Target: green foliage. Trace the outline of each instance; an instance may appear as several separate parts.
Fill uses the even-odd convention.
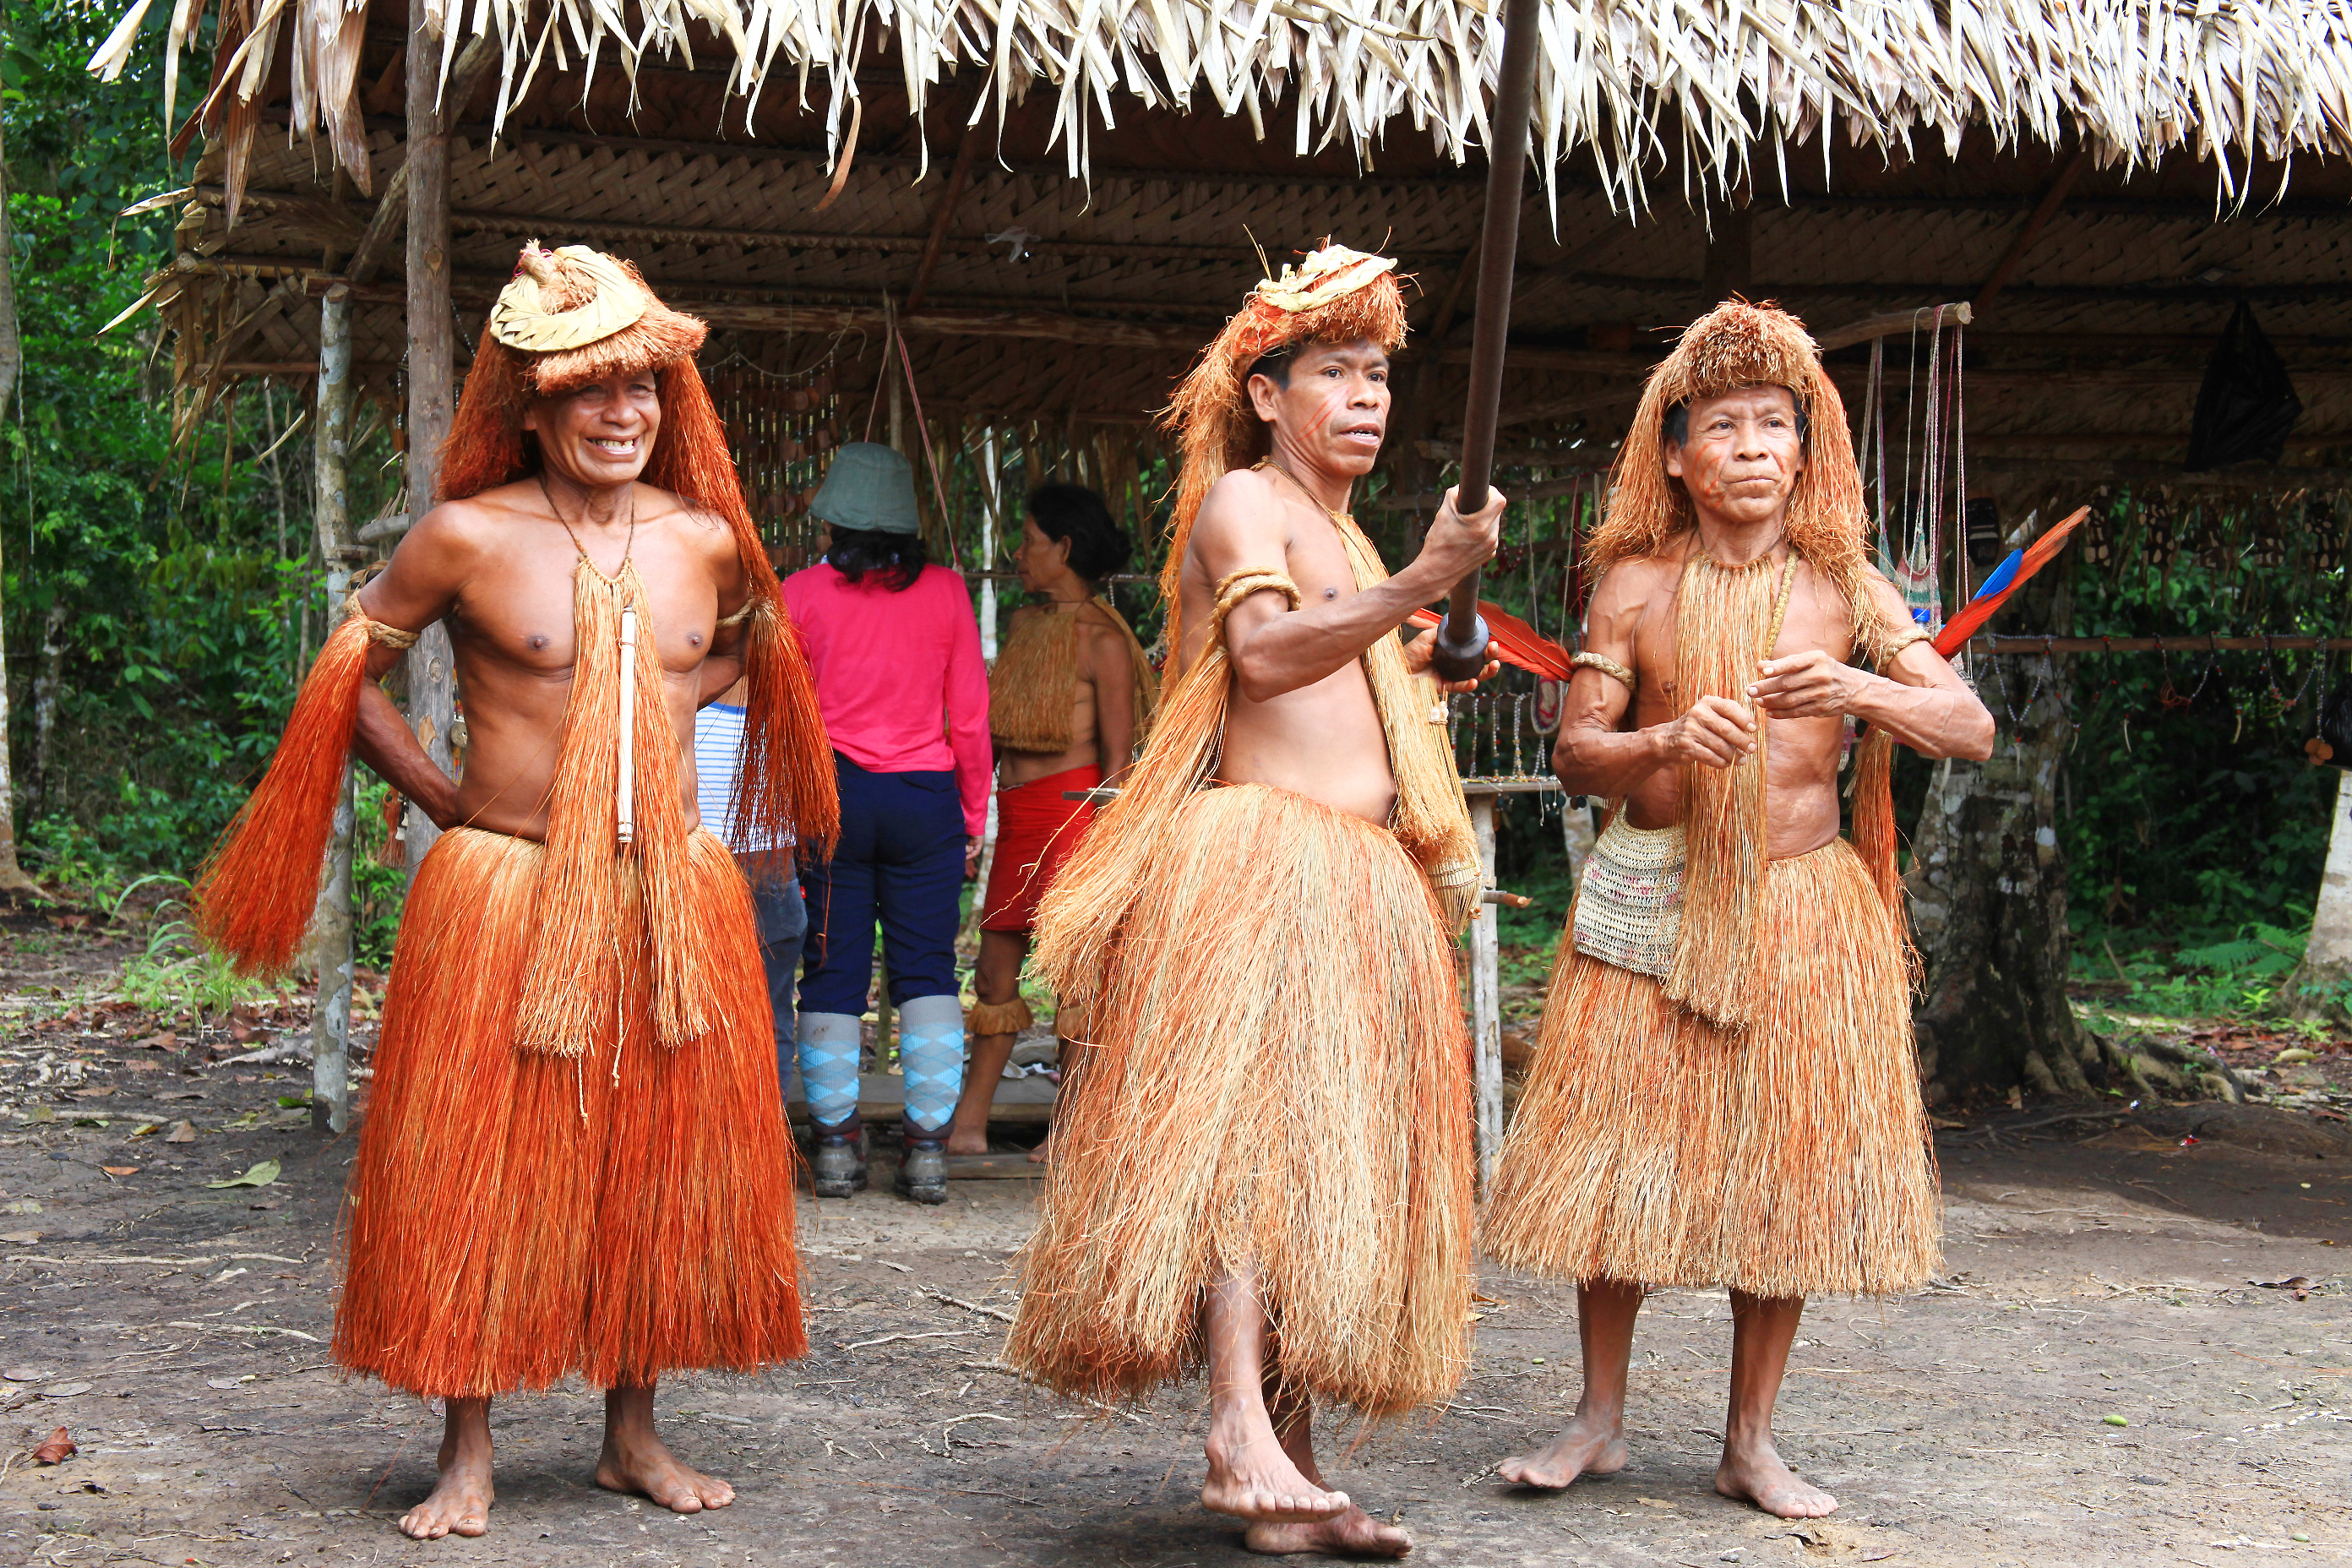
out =
[[[1,54],[14,279],[26,363],[11,418],[0,429],[0,552],[20,839],[25,861],[37,875],[103,889],[151,870],[189,874],[245,796],[283,721],[300,661],[323,637],[323,605],[310,557],[308,443],[299,437],[270,450],[299,414],[305,389],[249,385],[208,412],[175,450],[169,366],[152,312],[100,331],[141,298],[152,272],[171,258],[170,213],[118,220],[122,206],[183,182],[163,142],[160,48],[141,47],[120,82],[100,85],[83,66],[115,18],[111,8],[59,0],[6,0],[7,41]]]
[[[2140,946],[2156,940],[2201,950],[2230,941],[2254,921],[2289,928],[2305,922],[2326,851],[2336,771],[2310,765],[2302,750],[2327,687],[2347,678],[2342,660],[2305,652],[2095,655],[2071,660],[2077,735],[2061,789],[2076,931]],[[2342,569],[2322,572],[2178,562],[2160,573],[2127,559],[2119,565],[2075,573],[2077,635],[2342,635],[2350,582]],[[2313,516],[2311,530],[2340,527],[2325,514]]]
[[[170,1014],[223,1014],[240,1002],[272,994],[276,989],[268,983],[239,974],[196,937],[187,920],[184,902],[168,899],[151,912],[144,947],[125,964],[121,984],[123,997],[143,1010]],[[140,888],[151,882],[180,882],[178,878],[152,876],[134,881],[114,903],[117,917]]]

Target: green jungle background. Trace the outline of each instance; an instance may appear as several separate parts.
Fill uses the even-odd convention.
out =
[[[33,875],[94,902],[194,868],[264,763],[322,626],[323,597],[310,541],[307,384],[247,385],[174,448],[168,349],[146,313],[101,334],[170,253],[170,214],[119,219],[124,205],[186,182],[163,146],[159,50],[138,50],[123,82],[101,89],[82,66],[112,21],[110,9],[57,0],[6,0],[6,40],[1,64],[13,272],[25,354],[23,379],[0,436],[0,574],[22,858]],[[2063,819],[2080,976],[2125,983],[2129,1002],[2170,1013],[2261,1015],[2299,952],[2326,847],[2336,772],[2308,765],[2301,750],[2330,673],[2310,655],[2116,656],[2066,661],[2078,733],[2064,771]],[[2072,558],[2077,634],[2338,631],[2345,622],[2345,574],[2179,568],[2084,571]],[[1501,880],[1539,900],[1505,920],[1515,978],[1539,976],[1569,900],[1559,812],[1521,802],[1504,814]],[[1492,593],[1558,635],[1564,556],[1528,556],[1529,538],[1558,539],[1590,505],[1590,492],[1518,509]],[[362,857],[362,949],[376,963],[387,959],[404,874]],[[392,441],[379,427],[353,464],[353,515],[363,521],[397,489]],[[1149,641],[1159,618],[1145,588],[1119,594]],[[1981,682],[1995,710],[2027,700],[1998,668]],[[976,517],[982,480],[967,453],[953,476]],[[1901,776],[1902,797],[1915,812],[1927,769],[1915,762]],[[1012,496],[1042,479],[1013,460],[1000,478]],[[361,811],[363,832],[381,842],[380,785]],[[1139,561],[1156,553],[1151,519],[1139,519]],[[1402,513],[1388,512],[1389,549],[1404,548]]]

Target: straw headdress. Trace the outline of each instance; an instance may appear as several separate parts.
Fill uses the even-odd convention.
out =
[[[1796,551],[1845,596],[1853,618],[1854,636],[1875,658],[1884,655],[1890,628],[1879,626],[1866,588],[1868,525],[1859,471],[1843,402],[1801,320],[1769,302],[1756,305],[1735,298],[1690,324],[1668,357],[1653,371],[1616,462],[1605,518],[1588,546],[1590,569],[1597,574],[1617,562],[1659,554],[1696,522],[1687,489],[1664,470],[1664,424],[1670,412],[1699,399],[1748,387],[1779,385],[1791,392],[1806,426],[1806,465],[1790,497],[1787,533]]]
[[[751,586],[742,658],[751,687],[734,820],[749,833],[778,839],[793,833],[804,852],[822,852],[837,832],[838,810],[825,736],[803,652],[783,608],[780,584],[746,504],[723,426],[693,360],[708,333],[705,322],[666,307],[628,261],[580,247],[542,249],[535,239],[524,247],[513,278],[501,291],[483,331],[441,458],[436,500],[462,500],[538,473],[542,462],[522,422],[533,400],[572,392],[614,374],[650,371],[657,375],[661,422],[640,478],[729,524]]]
[[[1393,260],[1328,243],[1296,268],[1286,266],[1278,278],[1263,278],[1179,386],[1163,417],[1163,426],[1180,436],[1183,457],[1160,590],[1164,604],[1177,604],[1177,579],[1193,521],[1209,489],[1229,470],[1251,466],[1268,450],[1270,436],[1247,399],[1248,368],[1269,352],[1304,342],[1371,342],[1392,353],[1406,337],[1405,307]]]

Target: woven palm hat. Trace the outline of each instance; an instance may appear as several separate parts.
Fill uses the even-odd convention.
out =
[[[488,335],[523,358],[530,386],[540,395],[557,395],[619,374],[663,370],[694,357],[707,337],[707,323],[663,305],[628,261],[576,245],[546,250],[534,238],[522,248],[514,275],[501,290],[489,315]]]
[[[913,535],[919,531],[912,466],[908,458],[887,446],[867,442],[853,442],[840,446],[809,509],[809,515],[839,529]]]

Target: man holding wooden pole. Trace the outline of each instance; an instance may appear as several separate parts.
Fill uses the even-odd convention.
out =
[[[1442,689],[1424,674],[1435,632],[1404,645],[1396,628],[1496,549],[1501,498],[1466,518],[1442,508],[1418,559],[1391,579],[1347,511],[1354,482],[1378,458],[1390,406],[1389,354],[1403,339],[1403,305],[1391,261],[1330,246],[1258,287],[1179,390],[1171,417],[1187,453],[1161,593],[1170,608],[1171,686],[1148,748],[1042,902],[1034,967],[1093,1026],[1072,1045],[1042,1225],[1024,1257],[1025,1290],[1006,1359],[1050,1388],[1092,1398],[1135,1396],[1206,1361],[1212,1399],[1204,1504],[1246,1520],[1251,1550],[1402,1554],[1410,1542],[1324,1483],[1309,1448],[1310,1403],[1319,1396],[1380,1417],[1444,1401],[1465,1367],[1472,1205],[1468,1058],[1449,942],[1476,907],[1480,865],[1443,723]]]

